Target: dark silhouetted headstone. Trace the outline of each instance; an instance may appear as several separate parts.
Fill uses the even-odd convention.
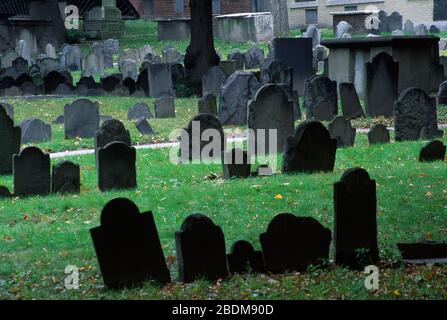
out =
[[[61,161],[54,165],[52,169],[52,193],[67,194],[76,194],[80,193],[80,166],[70,161]]]
[[[317,102],[311,107],[312,111],[312,119],[319,121],[330,121],[335,118],[334,117],[333,107],[329,101],[325,99],[322,99]]]
[[[8,116],[13,120],[14,120],[14,107],[7,103],[3,102],[1,103],[0,104],[0,108],[3,108]]]
[[[329,124],[328,129],[332,139],[337,140],[337,147],[353,147],[355,142],[356,133],[356,129],[352,127],[351,122],[347,120],[342,116],[338,116]]]
[[[446,147],[441,141],[437,140],[430,142],[423,147],[420,152],[419,161],[421,162],[440,161],[444,161],[446,152]]]
[[[155,98],[159,98],[163,96],[174,96],[174,90],[172,80],[171,64],[150,64],[148,70],[148,76],[149,90],[151,97]]]
[[[414,264],[424,264],[447,263],[447,242],[424,241],[426,242],[414,243],[398,243],[397,246],[400,252],[405,263]]]
[[[264,62],[265,57],[264,56],[264,51],[260,48],[256,46],[255,46],[253,47],[252,47],[246,52],[244,56],[245,64],[246,69],[257,69],[261,68],[261,67]]]
[[[162,284],[171,282],[169,271],[166,264],[160,241],[152,212],[141,213],[136,205],[128,199],[118,198],[107,203],[101,214],[101,226],[94,228],[90,230],[96,254],[105,285],[109,288],[116,289],[141,285],[148,281],[156,281]]]
[[[96,156],[99,149],[104,147],[108,144],[114,142],[120,142],[124,143],[129,146],[131,146],[131,139],[129,131],[125,127],[123,123],[116,119],[112,119],[107,121],[103,123],[99,131],[95,133],[95,152]]]
[[[222,153],[222,170],[224,179],[229,179],[234,177],[238,178],[242,178],[249,177],[251,173],[251,162],[248,156],[247,152],[243,151],[244,150],[237,148]]]
[[[39,119],[34,118],[30,119],[24,121],[19,125],[21,129],[22,135],[21,139],[23,144],[31,143],[44,142],[51,141],[51,125],[45,123]]]
[[[360,103],[358,95],[354,86],[352,83],[340,83],[339,86],[340,95],[342,107],[342,112],[344,117],[349,120],[353,119],[366,117]]]
[[[146,118],[144,118],[139,120],[134,124],[139,132],[143,135],[154,135],[155,133],[149,123]]]
[[[178,265],[179,265],[179,280],[185,283],[189,283],[202,278],[212,281],[226,277],[228,273],[227,267],[225,243],[224,235],[220,227],[214,224],[212,220],[201,214],[195,214],[187,217],[184,221],[180,230],[175,233]]]
[[[12,155],[19,153],[21,144],[21,131],[20,127],[14,127],[14,123],[12,119],[8,116],[6,110],[0,106],[0,167],[0,175],[8,174],[12,174]]]
[[[79,137],[94,137],[95,132],[99,130],[99,104],[96,102],[94,103],[86,99],[78,99],[71,104],[67,104],[64,108],[65,138],[68,139]]]
[[[162,96],[154,101],[155,117],[156,118],[161,119],[170,118],[174,118],[175,116],[175,101],[174,97],[170,96]]]
[[[239,49],[235,48],[237,49],[233,49],[230,54],[227,55],[228,60],[232,60],[236,62],[235,63],[236,70],[243,70],[244,68],[244,63],[245,57],[243,53]]]
[[[293,89],[293,73],[291,68],[287,66],[281,61],[272,59],[267,59],[264,63],[261,70],[261,84],[265,85],[266,84],[283,84]]]
[[[385,125],[381,124],[375,124],[369,131],[367,135],[368,135],[368,140],[370,145],[375,144],[382,144],[389,143],[390,141],[390,135],[389,131]]]
[[[328,102],[330,111],[333,117],[337,116],[338,112],[338,106],[337,85],[336,81],[331,81],[328,77],[322,76],[314,76],[304,81],[304,107],[307,111],[307,119],[315,118],[316,120],[320,120],[315,115],[314,108],[320,100],[325,100]]]
[[[55,92],[57,87],[62,83],[66,83],[66,79],[65,78],[62,74],[57,71],[52,71],[46,75],[43,79],[44,83],[44,90],[45,94],[50,94]]]
[[[331,241],[331,231],[321,225],[318,221],[313,218],[307,217],[298,217],[292,214],[286,213],[276,215],[269,224],[266,232],[260,235],[260,241],[262,248],[267,271],[275,273],[280,273],[288,271],[306,271],[309,266],[318,266],[325,265],[329,258],[329,249]]]
[[[242,240],[234,243],[231,248],[231,253],[227,255],[227,258],[229,270],[230,273],[236,273],[240,274],[245,273],[250,271],[256,273],[261,273],[265,271],[264,263],[263,258],[262,251],[255,251],[252,245],[247,241]]]

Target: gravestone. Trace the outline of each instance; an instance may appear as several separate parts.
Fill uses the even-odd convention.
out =
[[[12,196],[8,188],[3,186],[0,186],[0,199],[9,198]]]
[[[22,135],[21,138],[22,143],[26,144],[30,143],[34,143],[51,141],[51,125],[45,123],[41,120],[36,118],[32,118],[24,121],[18,126],[20,126]]]
[[[437,34],[441,32],[439,28],[437,26],[433,25],[431,25],[429,31],[430,34]]]
[[[18,57],[12,61],[12,68],[19,74],[27,74],[29,71],[29,65],[27,60],[21,57]]]
[[[0,108],[3,108],[8,116],[13,120],[14,120],[14,107],[7,103],[3,102],[1,103],[0,104]]]
[[[424,25],[426,24],[418,24],[414,29],[414,35],[419,36],[424,36],[428,35],[428,31],[426,26]]]
[[[337,265],[341,265],[356,269],[362,268],[368,265],[375,265],[380,262],[377,236],[377,230],[376,213],[377,209],[376,188],[376,184],[375,180],[371,180],[368,173],[364,169],[358,168],[354,168],[346,171],[338,182],[334,184],[334,261]]]
[[[82,137],[86,138],[90,137],[94,137],[95,132],[99,130],[99,102],[92,102],[86,99],[79,99],[70,104],[65,105],[64,110],[64,119],[65,135],[65,139],[70,139],[78,137]]]
[[[256,69],[261,68],[262,65],[264,61],[264,51],[260,48],[256,46],[252,47],[246,52],[244,56],[244,60],[245,68],[248,69]]]
[[[294,136],[289,136],[286,143],[282,172],[317,172],[322,171],[324,172],[333,171],[335,162],[337,143],[336,139],[331,139],[330,134],[326,128],[320,122],[308,120],[300,124],[295,130]]]
[[[97,155],[98,163],[97,167],[98,173],[98,187],[103,192],[112,190],[129,189],[136,188],[137,184],[136,177],[136,149],[127,145],[127,144],[120,142],[111,142],[104,147],[98,149],[98,157]]]
[[[339,85],[340,99],[341,97],[342,112],[344,117],[349,120],[359,118],[364,118],[365,116],[364,112],[361,105],[356,89],[352,83],[340,83]]]
[[[47,45],[46,43],[45,50],[45,54],[49,57],[55,59],[57,58],[56,54],[56,50],[54,46],[50,43],[48,43]]]
[[[235,61],[235,64],[236,70],[243,70],[244,68],[245,57],[243,53],[239,49],[235,48],[237,49],[233,49],[229,55],[228,53],[227,59]]]
[[[99,75],[103,73],[104,71],[104,55],[99,55],[93,52],[89,53],[86,57],[82,59],[82,76],[91,76],[99,74]]]
[[[403,17],[397,12],[392,12],[392,14],[391,15],[387,17],[387,26],[388,32],[392,32],[396,30],[402,30],[403,24]]]
[[[153,118],[153,115],[150,110],[148,105],[144,102],[140,102],[129,108],[128,113],[128,120],[139,120],[144,118],[148,119]]]
[[[282,84],[286,85],[292,89],[293,87],[293,78],[292,69],[280,61],[273,59],[267,59],[264,63],[261,70],[261,84],[271,84],[269,83],[278,84]]]
[[[222,155],[222,174],[224,179],[239,178],[245,178],[250,176],[251,172],[251,160],[248,156],[247,152],[246,152],[238,148],[234,148],[229,151],[223,152]]]
[[[174,48],[173,47],[169,47],[162,50],[162,57],[163,63],[166,63],[173,64],[182,62],[183,59],[181,54]]]
[[[53,93],[57,95],[67,96],[68,95],[72,95],[73,93],[73,87],[68,84],[64,83],[60,83],[56,88]]]
[[[331,231],[321,225],[318,221],[313,218],[307,217],[298,217],[289,213],[282,213],[275,216],[269,224],[266,232],[260,235],[260,241],[262,248],[266,270],[273,273],[283,273],[289,271],[306,271],[309,266],[314,266],[325,265],[329,258],[329,249],[331,241]]]
[[[329,105],[329,109],[332,116],[330,120],[338,114],[338,104],[337,85],[337,81],[331,81],[328,77],[322,76],[313,76],[305,81],[304,86],[304,107],[307,111],[307,119],[315,118],[318,120],[327,120],[317,118],[315,112],[314,108],[317,107],[317,103],[322,100],[326,100]]]
[[[153,281],[163,284],[171,282],[170,274],[166,264],[153,214],[149,211],[141,214],[138,208],[132,201],[122,198],[112,200],[106,204],[101,213],[101,226],[91,229],[90,232],[103,279],[107,288],[114,289],[120,289],[142,285],[144,282]]]
[[[52,194],[80,194],[80,166],[70,161],[62,161],[55,164],[52,169]]]
[[[122,85],[124,91],[128,92],[129,95],[133,95],[136,90],[136,82],[132,77],[128,77],[123,80]],[[138,74],[138,73],[135,74],[137,80]]]
[[[19,40],[17,46],[17,52],[19,56],[30,62],[31,60],[31,49],[28,44],[25,40]]]
[[[312,44],[313,48],[320,44],[321,36],[320,32],[315,25],[310,25],[307,29],[303,36],[312,39]]]
[[[78,86],[83,85],[87,88],[90,89],[94,89],[98,88],[98,84],[96,83],[94,78],[91,76],[89,77],[81,77],[79,81],[78,81],[76,85]]]
[[[71,71],[80,71],[82,66],[81,61],[83,57],[80,47],[76,46],[72,46],[74,47],[67,47],[63,49],[62,53],[65,57],[65,66]]]
[[[214,95],[215,96],[219,96],[221,88],[225,83],[227,78],[227,76],[225,72],[218,66],[213,66],[208,70],[202,78],[202,94],[204,95],[208,93],[210,93]]]
[[[447,81],[445,81],[440,85],[438,93],[438,103],[440,104],[447,105]]]
[[[389,143],[390,141],[390,135],[389,131],[385,125],[381,124],[375,124],[369,131],[367,135],[368,135],[368,140],[370,145],[375,144],[382,144]]]
[[[162,97],[156,99],[154,102],[155,118],[161,119],[168,118],[174,118],[175,116],[175,101],[174,97],[170,96],[160,96]]]
[[[96,132],[94,141],[96,158],[97,160],[98,152],[99,148],[103,148],[110,143],[115,142],[121,142],[131,147],[131,139],[129,131],[125,127],[120,121],[115,119],[110,119],[112,120],[105,121],[102,125],[99,131]]]
[[[247,102],[254,97],[259,87],[259,83],[255,76],[251,73],[238,71],[229,77],[221,89],[220,96],[220,100],[219,119],[222,125],[245,125],[247,122]]]
[[[179,269],[179,280],[185,283],[189,283],[202,278],[212,281],[226,277],[228,273],[227,267],[225,243],[224,235],[220,227],[214,224],[211,219],[201,214],[195,214],[187,217],[184,221],[179,231],[175,231],[175,236],[177,252],[177,257]]]
[[[172,78],[171,68],[170,64],[150,64],[148,70],[148,74],[149,90],[151,97],[155,98],[159,98],[166,95],[170,96],[174,96],[174,91],[173,87]]]
[[[66,83],[66,79],[65,78],[62,74],[57,71],[52,71],[46,75],[43,79],[44,87],[44,91],[46,95],[51,94],[55,92],[57,88],[60,84]]]
[[[329,124],[328,129],[332,139],[337,140],[337,147],[353,147],[355,142],[356,133],[356,129],[351,126],[351,121],[346,119],[342,116],[338,116]]]
[[[425,93],[424,91],[417,88],[408,88],[402,92],[398,99],[394,104],[395,141],[417,140],[420,138],[421,130],[426,127],[425,132],[435,138],[443,135],[438,131],[437,123],[436,100]]]
[[[135,61],[130,59],[127,59],[122,63],[121,68],[121,72],[124,80],[126,78],[130,78],[136,80],[137,80],[138,76],[138,72],[136,63]]]
[[[17,77],[16,81],[16,85],[20,87],[22,85],[27,82],[33,84],[33,80],[31,76],[25,73],[23,74],[22,74],[18,77]]]
[[[379,116],[390,117],[393,115],[393,103],[397,100],[399,72],[399,63],[394,61],[390,55],[384,52],[382,52],[374,57],[371,62],[366,63],[366,85],[365,98],[366,114],[370,117],[375,117]]]
[[[236,67],[236,62],[232,60],[221,60],[219,63],[219,67],[224,71],[227,77],[228,77],[235,72],[236,72],[237,68]]]
[[[50,186],[51,182],[50,171],[50,155],[35,147],[28,147],[19,152],[21,153],[13,155],[13,172],[14,194],[17,196],[44,196],[50,193]]]
[[[145,135],[154,135],[155,133],[149,123],[146,118],[141,118],[143,119],[139,119],[135,124],[136,127],[140,134]]]
[[[437,140],[428,143],[421,149],[419,159],[420,162],[443,161],[444,161],[446,152],[446,147],[441,141]]]
[[[216,116],[217,116],[217,107],[216,98],[213,94],[209,93],[205,93],[198,101],[198,112],[199,114],[204,113],[212,114]]]
[[[119,55],[118,65],[121,71],[121,67],[124,61],[128,59],[134,60],[139,66],[140,62],[140,54],[138,50],[133,48],[127,49],[126,48],[120,56]]]
[[[404,23],[404,27],[403,29],[404,33],[411,35],[414,34],[415,30],[414,29],[414,25],[412,21],[410,20],[406,20],[405,25]]]
[[[8,115],[4,107],[0,107],[0,169],[0,175],[11,174],[13,170],[12,156],[19,153],[20,149],[21,141],[21,131],[20,127],[14,127],[14,122]]]
[[[293,134],[294,128],[294,104],[289,98],[287,91],[289,89],[286,85],[268,84],[260,88],[253,99],[248,104],[248,128],[253,130],[254,134],[248,136],[248,145],[249,153],[253,155],[261,156],[273,153],[280,153],[284,152],[285,144],[288,137]],[[275,130],[272,137],[270,130]]]
[[[122,75],[120,73],[119,77],[114,75],[103,76],[100,80],[101,86],[105,91],[109,92],[113,91],[116,87],[116,86],[120,84],[122,79]],[[96,89],[94,88],[89,88],[92,89]]]
[[[149,54],[154,55],[155,53],[153,49],[150,45],[145,45],[141,48],[140,49],[140,60],[143,61],[144,61],[146,56]]]
[[[221,159],[221,154],[225,149],[226,141],[223,129],[218,119],[213,114],[199,114],[192,119],[184,130],[180,140],[180,145],[179,156],[180,162],[197,161],[203,163],[209,163],[217,159]]]
[[[238,274],[246,273],[250,271],[254,273],[261,273],[265,272],[265,270],[263,258],[262,251],[255,251],[252,245],[248,241],[240,240],[233,243],[230,254],[227,254],[227,257],[229,272],[233,274],[237,273]]]
[[[345,34],[349,34],[351,32],[352,28],[352,26],[348,23],[346,21],[342,21],[340,22],[339,22],[336,28],[336,37],[337,39],[341,39]]]

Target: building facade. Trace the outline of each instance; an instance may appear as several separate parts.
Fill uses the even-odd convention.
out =
[[[331,28],[333,22],[331,12],[353,11],[368,10],[383,10],[390,14],[395,11],[399,12],[403,17],[403,21],[410,20],[416,24],[422,23],[429,24],[440,24],[447,21],[447,0],[352,0],[315,0],[311,1],[297,0],[288,0],[289,4],[289,20],[291,27],[304,27],[313,24],[323,28]]]

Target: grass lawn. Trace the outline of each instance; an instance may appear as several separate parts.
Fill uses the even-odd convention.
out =
[[[172,165],[168,160],[168,150],[139,150],[137,160],[139,186],[136,190],[105,193],[100,193],[96,186],[96,174],[93,155],[71,158],[82,166],[82,193],[76,196],[55,196],[0,200],[0,298],[15,299],[82,299],[170,299],[174,298],[195,299],[308,299],[312,298],[357,299],[447,299],[447,266],[430,266],[406,267],[395,262],[400,258],[394,243],[424,240],[445,240],[447,236],[447,171],[445,162],[419,163],[417,159],[420,148],[425,142],[409,142],[367,147],[365,134],[357,137],[356,147],[337,151],[335,173],[282,175],[225,181],[204,179],[211,173],[221,172],[220,165]],[[228,250],[234,240],[247,239],[260,249],[259,237],[275,214],[285,212],[314,217],[332,230],[333,218],[332,186],[346,169],[355,166],[363,166],[377,182],[378,204],[377,216],[379,245],[382,260],[379,291],[368,291],[364,287],[365,274],[340,268],[321,270],[310,269],[308,273],[296,273],[285,275],[257,275],[233,276],[225,281],[214,283],[200,281],[187,285],[175,283],[160,288],[150,282],[142,288],[114,291],[104,289],[88,229],[98,225],[101,210],[107,201],[117,197],[128,197],[136,203],[141,210],[153,210],[165,256],[173,278],[177,278],[177,270],[174,235],[187,215],[194,213],[205,213],[223,228]],[[80,267],[80,290],[65,290],[63,284],[64,270],[69,264]],[[12,177],[0,177],[0,185],[12,186]]]

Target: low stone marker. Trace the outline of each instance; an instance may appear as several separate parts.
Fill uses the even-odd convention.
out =
[[[253,247],[249,242],[244,240],[241,240],[234,243],[231,248],[231,253],[227,254],[227,258],[229,270],[230,273],[235,274],[235,273],[239,274],[246,273],[250,271],[256,273],[261,273],[265,272],[265,268],[264,264],[262,251],[255,251]]]
[[[153,118],[153,115],[150,110],[148,105],[145,103],[141,102],[136,104],[128,110],[128,120],[139,120],[144,118],[148,119]]]
[[[131,139],[129,131],[125,127],[123,123],[115,119],[110,119],[112,120],[105,121],[102,125],[99,131],[96,132],[94,140],[96,160],[97,158],[99,148],[103,148],[110,143],[115,142],[120,142],[124,143],[130,147],[132,143],[131,144]]]
[[[382,124],[375,124],[369,131],[367,135],[368,135],[368,140],[370,145],[375,144],[381,144],[390,143],[390,133],[386,126]]]
[[[329,124],[328,129],[332,139],[337,140],[337,147],[353,147],[355,142],[356,133],[356,129],[352,127],[351,122],[347,120],[342,116],[338,116]]]
[[[423,147],[420,152],[419,161],[422,162],[440,161],[444,161],[446,152],[446,147],[441,141],[437,140],[430,142]]]
[[[321,100],[326,100],[329,105],[329,109],[331,113],[333,119],[338,113],[338,102],[337,85],[336,81],[331,81],[328,77],[322,76],[313,76],[305,81],[304,86],[304,107],[307,111],[307,118],[310,119],[315,118],[316,120],[320,120],[315,115],[314,109]]]
[[[243,151],[244,150],[237,148],[222,153],[222,171],[224,179],[237,178],[242,178],[249,177],[251,173],[251,162],[248,156],[247,152]]]
[[[174,97],[170,96],[162,96],[154,101],[155,117],[156,118],[162,119],[167,118],[174,118],[175,116],[175,101]]]
[[[94,103],[86,99],[79,99],[70,104],[65,105],[64,110],[65,139],[70,139],[74,138],[79,137],[83,138],[94,137],[95,132],[99,130],[99,103],[97,102]]]
[[[80,194],[80,166],[70,161],[62,161],[55,164],[52,169],[52,194]]]
[[[140,134],[145,135],[154,135],[155,133],[149,123],[146,118],[145,118],[138,120],[135,124],[135,125]]]
[[[21,139],[23,143],[28,144],[26,143],[31,143],[44,142],[51,141],[51,125],[45,123],[39,119],[34,118],[30,119],[24,121],[19,125],[21,129],[22,135]]]

